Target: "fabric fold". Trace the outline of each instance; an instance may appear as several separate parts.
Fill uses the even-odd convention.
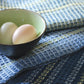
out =
[[[84,48],[84,28],[79,28],[81,29],[77,28],[79,29],[72,29],[60,31],[54,32],[49,33],[43,37],[33,50],[25,56],[23,56],[23,57],[16,60],[14,60],[10,59],[5,56],[1,55],[0,58],[0,66],[1,64],[0,71],[0,75],[1,79],[0,82],[4,82],[10,79],[10,77],[14,76],[20,72],[21,71],[25,69],[31,68],[37,66],[41,64],[45,64],[44,63],[52,61],[54,58],[54,60],[58,60],[59,58],[63,56],[74,52],[82,48],[83,46]]]
[[[1,0],[0,3],[0,10],[15,8],[27,9],[38,13],[45,19],[47,25],[47,29],[45,34],[42,38],[34,48],[31,52],[20,58],[16,60],[7,58],[6,56],[2,55],[0,55],[0,84],[5,83],[13,77],[15,76],[22,71],[27,69],[35,67],[39,65],[46,64],[52,61],[53,63],[53,60],[57,60],[64,56],[68,55],[74,52],[79,50],[84,47],[84,1],[82,0],[33,0]],[[64,30],[61,30],[62,29]],[[58,30],[60,31],[57,31]]]
[[[80,26],[84,26],[84,1],[82,0],[33,0],[35,1],[30,0],[26,1],[27,0],[22,1],[24,0],[17,0],[19,1],[15,0],[14,1],[12,0],[5,0],[7,1],[2,1],[1,7],[2,9],[6,9],[17,8],[26,9],[39,13],[45,20],[47,25],[47,29],[46,32],[51,31],[63,29],[66,29]]]
[[[58,84],[56,83],[63,84],[70,84],[68,83],[74,84],[81,83],[83,84],[84,81],[83,80],[84,74],[83,76],[84,68],[84,49],[83,51],[84,47],[83,49],[81,49],[78,51],[72,54],[66,56],[66,57],[59,61],[55,61],[54,63],[50,63],[50,64],[38,67],[36,69],[32,70],[28,70],[23,73],[17,77],[9,81],[8,84],[18,84],[16,83],[21,84],[21,83],[26,84],[24,83],[28,84],[26,83],[32,84],[30,83],[36,84],[40,83],[41,84],[47,84],[51,83],[49,84],[55,84],[53,83]]]

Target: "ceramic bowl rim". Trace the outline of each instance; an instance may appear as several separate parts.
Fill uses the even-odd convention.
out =
[[[4,45],[9,46],[15,46],[27,44],[32,42],[40,37],[45,33],[47,26],[46,27],[46,22],[43,17],[39,14],[33,11],[26,9],[14,8],[10,8],[12,9],[8,9],[0,10],[0,12],[2,12],[12,10],[23,10],[29,12],[30,12],[37,15],[43,20],[45,24],[45,28],[44,29],[42,33],[41,31],[41,34],[31,41],[19,44],[1,44],[0,42],[0,45],[2,45],[6,46]]]

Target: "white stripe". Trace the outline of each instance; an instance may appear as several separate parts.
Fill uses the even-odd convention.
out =
[[[67,14],[67,17],[68,15],[71,19],[72,21],[73,19],[71,15],[67,10],[69,10],[68,6],[66,9],[65,7],[65,10]],[[71,27],[71,23],[69,18],[67,18],[68,22],[69,22],[69,26],[67,27]],[[69,0],[67,0],[67,3],[69,3]]]
[[[10,62],[7,64],[4,60],[2,57],[2,60],[4,64],[3,66],[1,67],[4,69],[4,67],[3,67],[5,65],[5,69],[6,67],[10,70],[14,73],[16,73],[12,70],[11,70],[12,69],[8,67],[8,64],[13,65],[12,64],[12,62]]]
[[[18,8],[16,0],[15,1],[15,7]],[[20,7],[19,6],[19,8],[20,8]]]
[[[51,17],[50,18],[53,29],[54,27],[53,22],[54,24],[53,19],[55,20],[54,16],[51,11],[50,13],[49,11],[50,16],[53,16]],[[47,5],[46,3],[48,9],[53,9],[53,8],[48,0],[47,2],[46,0]],[[48,6],[49,4],[49,8]],[[52,30],[51,28],[50,30]]]
[[[81,13],[80,17],[81,17],[81,15],[84,17],[84,13],[81,12],[84,11],[84,9],[81,6],[83,6],[83,5],[78,5],[78,7],[77,7],[78,11]],[[83,20],[84,20],[84,18],[79,19],[81,20],[81,23],[83,24]],[[81,11],[82,10],[82,11]]]
[[[46,13],[47,17],[48,16],[47,20],[49,20],[48,23],[49,32],[51,29],[52,31],[51,26],[50,24],[52,23],[52,20],[50,16],[50,13]],[[44,3],[45,8],[49,9],[49,8],[47,4],[48,3]]]
[[[56,17],[59,19],[57,16],[56,12],[53,12],[54,16],[55,15],[53,19],[55,20],[55,22],[54,27],[56,24],[56,29],[58,29],[58,23],[56,19]],[[54,8],[56,7],[53,1],[51,2]]]
[[[3,76],[4,72],[3,74],[4,70],[3,69],[3,72],[0,74],[0,78],[1,76],[2,80],[6,80],[7,79]]]
[[[60,17],[59,18],[61,25],[60,24],[61,28],[63,28],[63,24],[61,20],[62,19],[64,21],[64,19],[61,14],[59,13],[59,10],[57,11]],[[60,7],[59,3],[56,1],[58,7]],[[61,19],[60,18],[61,18]]]
[[[26,9],[24,8],[26,8],[24,0],[22,0],[22,8]],[[27,1],[26,2],[28,5]]]
[[[43,4],[41,3],[37,5],[38,9],[43,10],[45,10],[45,8]],[[47,24],[50,24],[48,20],[48,18],[46,18],[47,14],[48,13],[43,13],[42,15],[45,20]],[[42,5],[42,9],[41,6],[40,5]]]
[[[66,17],[67,21],[68,22],[70,23],[68,17],[67,19],[67,14],[65,14],[67,12],[63,13],[65,12],[61,9],[60,11],[64,14],[65,17],[63,20],[63,22],[65,26],[66,29],[67,27],[67,25],[65,19]],[[66,2],[65,3],[66,5]],[[63,4],[62,3],[62,5],[63,5]],[[62,16],[62,18],[63,18],[63,17]],[[62,26],[62,28],[63,28],[63,27]]]
[[[80,19],[81,20],[80,16],[79,15],[74,7],[71,7],[74,11],[75,12],[74,15],[76,18],[77,26],[79,26],[78,21],[79,17]],[[78,9],[78,7],[76,5],[75,7]],[[77,16],[76,17],[76,15],[77,15]],[[83,21],[81,21],[81,22],[82,22]]]

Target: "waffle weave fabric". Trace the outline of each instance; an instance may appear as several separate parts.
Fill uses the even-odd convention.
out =
[[[70,63],[70,70],[74,69],[73,70],[73,74],[71,70],[69,73],[71,77],[68,77],[67,75],[67,80],[65,77],[65,84],[71,84],[75,79],[78,74],[78,72],[80,72],[82,67],[84,66],[84,49],[83,51],[84,43],[84,1],[82,0],[0,0],[0,10],[15,8],[26,9],[39,13],[45,20],[47,24],[47,29],[45,34],[36,46],[31,52],[20,58],[16,60],[7,58],[6,56],[2,55],[0,55],[0,84],[5,83],[13,77],[14,77],[23,71],[31,68],[38,67],[36,70],[43,70],[38,68],[39,65],[43,67],[50,66],[48,67],[56,68],[54,71],[59,68],[58,72],[63,70],[67,68],[66,65],[67,67]],[[56,84],[57,81],[54,83],[53,82],[55,80],[56,76],[54,75],[55,77],[51,80],[53,80],[50,84]],[[49,79],[46,79],[46,80],[47,82],[44,82],[44,84],[49,84],[48,82]],[[32,71],[30,75],[35,74],[36,74],[35,71]],[[29,81],[26,82],[33,83],[31,77]],[[58,61],[59,59],[61,60],[59,64],[54,61]],[[77,54],[77,51],[81,50],[79,49],[83,49],[79,52],[81,54]],[[55,62],[56,63],[54,63],[47,65],[47,64],[51,62]],[[36,83],[34,84],[39,84],[41,83],[35,81]],[[73,55],[68,55],[72,53],[76,53]],[[59,82],[62,82],[57,84],[63,84],[63,82],[61,81]],[[74,75],[72,80],[69,78],[73,77],[71,76]],[[64,55],[67,58],[63,59]],[[53,73],[58,73],[56,72],[50,71]],[[36,80],[42,81],[37,77],[38,79]],[[76,60],[76,62],[75,62],[72,60]],[[52,78],[53,75],[49,77]],[[76,74],[74,74],[75,72],[76,69]],[[61,67],[66,66],[63,68]],[[58,81],[60,80],[59,78]],[[68,61],[68,65],[67,63]],[[64,73],[66,73],[65,71]],[[75,82],[74,84],[76,84]],[[84,83],[84,80],[83,81]],[[69,82],[70,81],[72,82]]]
[[[26,71],[17,77],[9,81],[7,84],[84,84],[84,49],[83,51],[84,47],[83,49],[77,52],[70,55],[66,55],[68,56],[64,58],[60,61],[56,61],[53,63],[39,67],[35,68],[37,69],[31,70]]]

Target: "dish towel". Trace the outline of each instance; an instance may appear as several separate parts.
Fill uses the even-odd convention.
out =
[[[16,79],[15,81],[20,83],[23,82],[23,84],[25,84],[27,81],[27,84],[33,83],[31,84],[71,84],[71,83],[75,84],[79,83],[83,84],[84,82],[84,73],[83,69],[84,65],[84,25],[84,1],[82,0],[0,0],[0,10],[15,8],[26,9],[39,13],[45,20],[47,24],[47,29],[45,34],[40,41],[39,41],[34,49],[31,50],[31,52],[20,58],[16,60],[14,59],[10,59],[3,55],[0,55],[0,82],[1,84],[6,83],[9,81],[10,84],[15,84],[14,82],[10,83],[11,78],[15,77],[19,74],[22,74],[22,76]],[[35,68],[37,69],[26,72],[23,75],[22,73],[22,72],[28,70],[33,69]],[[80,75],[81,77],[78,76]]]

